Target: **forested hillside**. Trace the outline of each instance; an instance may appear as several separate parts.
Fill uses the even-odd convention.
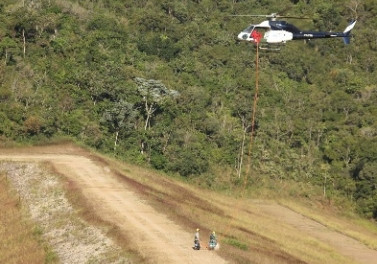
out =
[[[371,0],[261,0],[257,1],[229,0],[2,0],[0,4],[0,143],[19,142],[39,142],[61,137],[71,137],[103,152],[185,177],[201,177],[207,185],[217,187],[222,185],[239,184],[246,176],[250,186],[260,179],[309,183],[322,187],[324,196],[343,195],[356,204],[359,212],[369,217],[377,218],[377,29],[377,0]],[[259,97],[256,114],[256,127],[251,158],[247,157],[250,138],[252,107],[255,90],[255,49],[251,43],[241,43],[236,40],[237,34],[249,24],[262,22],[259,18],[230,17],[231,14],[267,14],[283,11],[288,15],[306,16],[312,19],[290,21],[300,28],[308,30],[343,31],[350,20],[357,19],[350,45],[344,45],[340,39],[301,41],[290,42],[278,52],[259,51]],[[248,161],[252,161],[252,171],[244,169]]]

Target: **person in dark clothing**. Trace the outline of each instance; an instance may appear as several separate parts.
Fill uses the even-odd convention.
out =
[[[215,231],[213,231],[210,236],[209,245],[209,249],[213,249],[215,248],[217,244],[217,240],[216,236]]]
[[[194,239],[194,249],[199,250],[200,250],[200,238],[199,233],[200,229],[198,228],[197,227]]]

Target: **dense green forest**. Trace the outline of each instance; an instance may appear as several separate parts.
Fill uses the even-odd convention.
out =
[[[358,212],[368,217],[377,219],[377,29],[377,0],[249,0],[2,0],[0,4],[0,143],[4,145],[10,142],[43,142],[62,137],[69,137],[116,157],[189,178],[201,177],[208,186],[217,187],[240,184],[246,176],[250,186],[261,178],[279,181],[294,181],[321,186],[324,196],[343,195],[356,205]],[[290,21],[300,28],[308,30],[343,31],[350,20],[357,19],[350,46],[338,39],[287,42],[280,52],[259,51],[259,93],[251,158],[248,154],[250,139],[252,108],[255,90],[256,50],[252,44],[237,42],[236,35],[251,23],[260,23],[262,19],[228,16],[234,14],[267,14],[283,11],[288,15],[306,16],[312,19]],[[251,170],[246,169],[248,161],[253,165]]]

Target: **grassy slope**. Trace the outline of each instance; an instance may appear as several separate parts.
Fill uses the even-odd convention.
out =
[[[369,248],[377,250],[377,226],[375,222],[366,220],[354,215],[353,213],[343,212],[340,216],[340,213],[335,213],[327,208],[320,211],[314,211],[313,208],[308,208],[302,203],[284,200],[281,204],[310,218],[324,225],[333,230],[335,230],[359,241],[366,245]]]
[[[55,261],[49,259],[49,252],[46,252],[42,243],[38,241],[37,228],[27,221],[24,214],[17,195],[12,192],[6,179],[6,175],[0,172],[0,242],[0,263],[6,263],[10,264],[17,263],[27,263],[31,264],[44,263],[51,263]]]
[[[354,263],[335,252],[332,248],[318,240],[307,236],[293,227],[281,224],[278,219],[273,219],[260,212],[253,202],[247,199],[237,199],[210,191],[197,188],[178,180],[128,164],[122,163],[103,157],[100,162],[106,162],[113,168],[117,168],[118,175],[125,181],[137,192],[154,205],[159,210],[165,213],[189,231],[193,231],[197,227],[201,228],[204,238],[214,229],[219,236],[221,245],[220,255],[230,260],[234,263],[248,263],[253,260],[257,263]],[[377,240],[377,228],[373,225],[367,225],[368,221],[364,221],[357,218],[350,218],[323,211],[318,211],[318,208],[307,208],[299,201],[285,200],[284,204],[296,211],[320,222],[329,227],[348,234],[369,246],[373,248]]]

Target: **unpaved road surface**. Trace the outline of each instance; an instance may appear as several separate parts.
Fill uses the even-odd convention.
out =
[[[57,172],[65,176],[77,186],[88,200],[101,218],[114,224],[132,240],[141,255],[143,255],[147,258],[149,263],[164,264],[175,264],[180,263],[188,264],[192,263],[211,264],[222,264],[227,262],[218,256],[216,252],[204,250],[196,251],[192,250],[193,240],[193,234],[186,232],[166,217],[155,210],[143,200],[139,199],[136,194],[128,190],[126,185],[118,180],[111,172],[109,168],[103,167],[92,160],[84,156],[52,153],[36,154],[8,153],[4,155],[3,150],[0,154],[0,160],[25,161],[48,161],[53,165]]]
[[[58,173],[62,174],[79,188],[99,216],[104,220],[116,225],[122,233],[132,240],[138,253],[146,257],[149,263],[164,264],[189,263],[214,264],[228,263],[214,252],[205,250],[195,251],[191,248],[193,243],[193,234],[186,231],[150,206],[147,201],[143,200],[124,183],[117,178],[106,165],[104,165],[76,152],[54,150],[34,152],[15,150],[0,150],[0,160],[25,161],[39,162],[46,161],[50,162]],[[345,235],[332,230],[314,221],[278,204],[263,202],[254,202],[256,206],[267,215],[302,231],[309,236],[314,237],[328,244],[342,254],[359,263],[370,264],[377,263],[377,251],[368,248],[360,242]]]

